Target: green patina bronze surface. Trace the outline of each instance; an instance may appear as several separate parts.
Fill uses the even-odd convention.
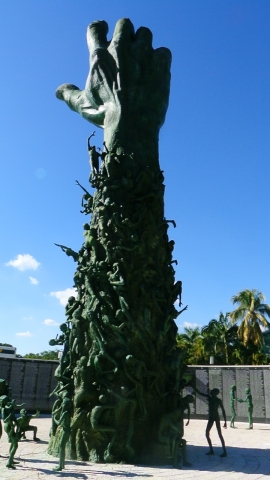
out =
[[[158,442],[160,424],[167,415],[176,415],[179,426],[171,447],[174,452],[172,462],[176,462],[175,445],[183,447],[182,432],[183,409],[179,392],[184,371],[183,354],[176,346],[176,317],[188,307],[177,310],[174,305],[178,298],[181,307],[182,281],[175,282],[173,253],[174,241],[169,241],[167,233],[169,222],[164,216],[164,178],[159,166],[158,151],[158,135],[165,118],[169,98],[171,54],[167,48],[152,49],[152,32],[143,26],[136,31],[129,19],[118,20],[111,42],[107,40],[108,25],[103,20],[91,23],[86,34],[90,53],[90,71],[84,91],[70,84],[61,85],[56,92],[57,97],[93,124],[104,129],[104,146],[102,150],[93,145],[94,131],[88,138],[87,145],[91,169],[89,181],[95,192],[92,196],[86,188],[76,181],[83,190],[82,213],[92,218],[84,224],[84,242],[78,253],[62,244],[57,245],[78,264],[73,280],[79,295],[70,298],[66,307],[66,322],[60,326],[61,335],[50,341],[50,345],[63,345],[63,354],[56,372],[58,385],[54,392],[57,398],[54,405],[49,453],[60,457],[59,469],[64,468],[65,449],[67,458],[104,462],[151,461],[155,456],[154,449]]]
[[[237,398],[237,401],[241,403],[247,402],[248,415],[248,419],[249,425],[248,429],[253,429],[253,401],[251,393],[249,388],[247,388],[245,392],[246,393],[246,397],[245,399],[241,399]]]
[[[0,404],[1,414],[2,420],[4,424],[4,429],[7,435],[10,444],[9,455],[6,467],[10,469],[16,469],[15,465],[20,462],[15,461],[14,458],[18,445],[21,435],[19,428],[19,424],[15,414],[15,409],[23,406],[25,404],[16,405],[15,400],[11,400],[11,391],[5,379],[0,379]],[[0,420],[0,439],[2,435],[2,425]]]
[[[221,442],[223,448],[223,452],[219,457],[226,457],[227,453],[224,439],[222,435],[219,414],[218,412],[219,408],[222,410],[223,417],[224,419],[224,423],[223,427],[227,429],[226,415],[224,407],[222,401],[217,395],[221,392],[216,388],[211,389],[208,394],[204,393],[200,391],[193,385],[194,390],[200,395],[207,398],[208,404],[209,413],[209,417],[206,429],[206,438],[210,448],[206,455],[214,455],[214,452],[210,436],[210,432],[214,423],[216,424],[217,432]]]
[[[236,413],[235,404],[237,399],[236,396],[236,386],[234,385],[232,385],[230,391],[230,400],[231,416],[230,427],[232,428],[236,428],[234,424]]]

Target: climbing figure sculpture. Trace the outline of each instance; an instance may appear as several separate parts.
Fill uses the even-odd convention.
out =
[[[91,146],[90,143],[91,138],[95,135],[95,132],[93,132],[88,138],[87,143],[88,147],[88,151],[90,159],[90,164],[92,172],[92,175],[97,175],[99,172],[99,160],[100,154],[96,151],[96,147],[95,146]]]

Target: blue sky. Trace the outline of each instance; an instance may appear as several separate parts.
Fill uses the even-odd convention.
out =
[[[64,303],[72,288],[75,263],[54,246],[54,241],[78,250],[83,242],[82,234],[85,217],[80,213],[81,191],[75,184],[76,178],[87,188],[89,169],[86,138],[95,128],[55,98],[55,90],[61,83],[72,83],[83,89],[88,72],[88,54],[85,36],[87,25],[96,19],[105,19],[110,27],[109,38],[118,18],[129,17],[136,29],[145,25],[153,31],[155,48],[165,46],[171,49],[173,57],[170,103],[165,124],[160,133],[160,164],[164,171],[166,188],[165,200],[166,218],[176,220],[177,229],[169,228],[170,239],[175,239],[176,279],[183,281],[183,303],[189,305],[188,311],[178,318],[179,331],[189,324],[205,325],[221,311],[226,312],[232,309],[230,298],[244,288],[255,288],[263,292],[270,304],[269,206],[270,140],[270,69],[269,64],[270,42],[270,4],[268,0],[128,0],[58,0],[54,2],[26,0],[0,1],[1,43],[0,48],[1,74],[0,147],[1,169],[0,183],[1,221],[0,276],[0,341],[14,344],[20,354],[49,350],[48,341],[58,333],[58,325],[64,321]],[[96,144],[101,147],[103,137],[100,129],[96,134]]]

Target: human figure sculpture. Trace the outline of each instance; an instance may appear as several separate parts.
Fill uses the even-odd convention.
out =
[[[136,395],[142,416],[142,420],[146,417],[147,413],[144,400],[144,379],[148,374],[146,367],[144,362],[138,360],[131,355],[126,356],[126,361],[124,365],[124,370],[127,377],[132,381],[135,386]]]
[[[8,396],[5,395],[0,397],[1,412],[2,418],[4,425],[4,429],[8,437],[8,440],[10,444],[8,463],[7,461],[6,467],[10,469],[16,469],[15,464],[20,462],[15,462],[14,459],[15,454],[18,447],[18,436],[14,428],[17,427],[17,422],[14,411],[15,406],[14,401],[10,401]]]
[[[83,225],[84,229],[84,233],[83,234],[85,238],[85,247],[89,250],[91,251],[91,257],[92,263],[96,263],[97,248],[98,248],[97,244],[96,235],[96,229],[92,227],[90,227],[87,223]]]
[[[76,179],[76,185],[80,186],[81,189],[85,192],[82,197],[81,205],[83,208],[84,209],[79,212],[81,213],[88,214],[92,213],[93,201],[93,197]]]
[[[237,401],[241,403],[245,402],[247,403],[248,411],[248,417],[249,425],[248,429],[253,429],[253,405],[252,396],[248,387],[245,391],[246,395],[246,397],[245,399],[241,399],[237,398]]]
[[[111,448],[115,440],[116,435],[117,431],[113,426],[103,423],[101,419],[102,416],[106,410],[114,409],[116,405],[109,404],[106,395],[100,395],[99,398],[101,405],[96,406],[92,409],[90,418],[90,422],[93,429],[102,432],[111,432],[112,434],[109,444],[108,444],[104,453],[104,460],[109,462],[113,462],[113,457],[111,454]]]
[[[88,151],[90,159],[90,163],[92,172],[93,175],[97,175],[99,172],[99,157],[100,155],[96,150],[95,146],[91,146],[90,143],[91,138],[95,135],[95,132],[93,132],[88,138],[87,144],[88,146]]]
[[[234,385],[232,385],[230,391],[230,401],[231,415],[230,427],[232,428],[236,428],[234,424],[234,421],[236,416],[235,403],[237,399],[236,398],[236,386]]]
[[[182,438],[184,433],[183,426],[183,410],[179,408],[168,414],[163,415],[160,422],[158,433],[158,438],[161,443],[166,444],[167,448],[167,457],[173,459],[173,468],[179,468],[178,453],[179,448],[181,448],[182,457],[183,465],[186,466],[192,465],[187,461],[186,452],[186,440]]]
[[[33,441],[37,441],[41,440],[37,437],[37,427],[35,426],[29,425],[30,421],[34,418],[38,418],[40,413],[38,410],[35,415],[30,415],[28,414],[26,409],[23,409],[19,411],[21,416],[17,419],[18,431],[19,438],[26,439],[25,432],[29,431],[33,431]]]
[[[66,444],[71,434],[71,426],[72,408],[73,404],[71,399],[65,397],[63,400],[59,409],[54,411],[53,418],[54,423],[58,426],[60,425],[62,428],[61,434],[59,442],[59,465],[52,470],[56,471],[62,471],[65,467],[65,452]],[[61,412],[59,420],[56,416],[60,409]]]
[[[119,269],[119,265],[116,263],[113,264],[114,272],[108,272],[108,277],[109,281],[113,287],[118,296],[120,307],[123,313],[124,313],[128,320],[132,321],[132,317],[130,311],[129,306],[126,301],[125,296],[127,293],[125,286],[125,282],[123,276],[120,274]]]
[[[216,396],[221,392],[216,388],[210,390],[209,395],[199,391],[195,386],[194,390],[203,397],[207,398],[209,406],[209,417],[206,429],[206,436],[210,449],[205,455],[214,455],[214,451],[212,445],[210,437],[210,430],[215,422],[217,430],[223,448],[223,452],[219,457],[226,457],[227,453],[224,439],[222,435],[219,416],[218,409],[221,408],[224,420],[223,428],[227,428],[226,415],[224,407],[221,399]]]
[[[96,389],[92,383],[94,379],[92,377],[92,372],[93,374],[91,367],[87,363],[88,359],[84,356],[79,359],[76,366],[73,371],[74,383],[75,390],[74,401],[74,406],[77,407],[82,403],[88,402],[92,399],[94,392],[95,394]]]
[[[60,329],[62,332],[62,333],[58,338],[58,334],[55,339],[52,339],[49,341],[49,345],[53,346],[58,345],[67,345],[68,343],[69,336],[70,330],[67,324],[65,323],[64,323],[60,325]]]
[[[187,419],[185,426],[188,426],[190,421],[190,404],[194,404],[195,400],[194,396],[190,394],[188,394],[184,397],[180,397],[180,409],[181,407],[183,414],[187,409],[188,414]]]
[[[59,327],[62,333],[59,337],[57,335],[55,339],[51,339],[48,344],[51,346],[59,345],[63,345],[63,350],[62,355],[60,361],[60,373],[63,373],[65,364],[66,358],[69,353],[69,347],[70,329],[67,323],[63,323]]]
[[[69,323],[72,319],[73,312],[78,308],[78,304],[76,302],[76,298],[73,296],[69,297],[69,298],[65,308],[65,314],[67,318],[66,322]]]
[[[76,263],[78,260],[78,253],[73,250],[70,248],[60,244],[55,243],[56,246],[60,247],[63,252],[68,256],[71,256]]]
[[[112,394],[118,401],[116,408],[116,410],[124,408],[127,416],[127,432],[125,445],[128,452],[132,457],[134,454],[134,450],[131,446],[134,433],[134,416],[137,405],[137,402],[135,398],[133,398],[132,393],[127,387],[121,386],[121,390],[120,394],[115,392],[108,388],[108,392]]]

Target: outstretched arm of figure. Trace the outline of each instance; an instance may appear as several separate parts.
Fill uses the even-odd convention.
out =
[[[106,145],[106,143],[104,140],[103,145],[105,149],[106,154],[110,153],[109,152],[109,151]]]
[[[15,407],[16,409],[21,408],[27,404],[23,403],[21,404],[15,406]],[[16,400],[13,400],[14,404],[14,406],[16,402],[14,401]]]
[[[196,392],[200,395],[204,397],[209,398],[209,394],[206,394],[198,390],[197,387],[196,387],[192,385],[192,386],[195,391]]]
[[[86,194],[88,199],[89,198],[93,198],[93,196],[79,183],[77,179],[76,181],[76,185],[80,186],[80,187]]]
[[[181,309],[178,315],[179,315],[184,312],[184,311],[188,309],[188,305],[187,305],[182,309]]]
[[[222,402],[220,399],[220,405],[222,412],[224,420],[224,424],[223,427],[226,428],[227,428],[226,417],[226,413]]]
[[[95,132],[94,130],[90,136],[89,136],[87,140],[88,152],[90,152],[93,147],[91,147],[90,142],[92,137],[95,136]]]
[[[176,222],[173,220],[169,220],[165,219],[166,223],[172,223],[174,227],[175,229],[176,227]]]
[[[187,421],[185,425],[186,426],[188,426],[190,421],[190,408],[189,403],[187,407],[188,415]]]
[[[187,304],[184,308],[179,311],[178,312],[175,308],[175,310],[177,313],[176,317],[173,318],[176,318],[182,313],[186,310],[188,309],[188,305]]]

